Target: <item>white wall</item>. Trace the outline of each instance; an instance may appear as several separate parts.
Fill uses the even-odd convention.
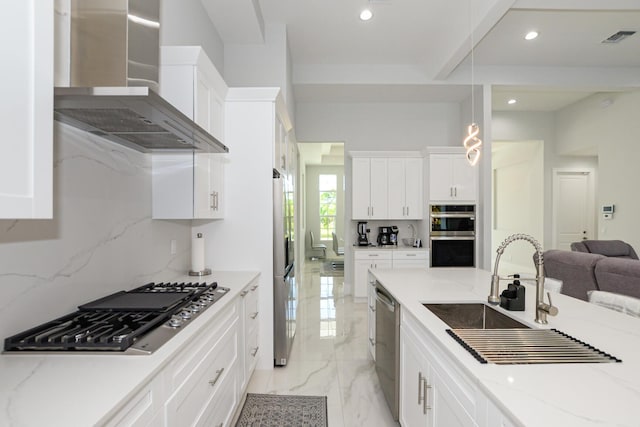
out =
[[[200,0],[163,0],[161,4],[161,15],[160,44],[167,46],[202,46],[209,57],[224,78],[224,46],[222,40],[218,34]]]
[[[225,219],[218,221],[194,221],[193,233],[202,232],[206,240],[205,251],[207,267],[217,270],[242,271],[260,271],[260,314],[262,321],[260,327],[260,357],[257,369],[273,369],[273,182],[272,151],[274,136],[275,116],[273,102],[247,101],[237,101],[233,93],[246,93],[252,89],[230,89],[225,113],[225,142],[230,147],[225,172]]]
[[[548,248],[552,241],[552,168],[590,168],[598,171],[598,160],[592,156],[564,156],[558,154],[557,118],[554,112],[501,112],[493,112],[492,129],[494,141],[525,141],[538,140],[544,142],[544,175],[540,184],[543,188],[544,200],[544,209],[543,218],[544,230],[542,240],[543,247]]]
[[[0,288],[2,292],[0,303],[0,337],[6,337],[76,310],[78,305],[121,290],[128,290],[155,280],[170,280],[187,272],[189,264],[190,242],[190,221],[151,221],[151,164],[149,156],[120,146],[78,130],[55,122],[54,129],[54,215],[52,220],[0,220]],[[174,238],[177,243],[177,255],[170,255],[170,242]]]
[[[597,94],[576,103],[558,112],[556,122],[558,145],[557,151],[563,155],[596,147],[598,158],[598,179],[596,195],[596,209],[606,203],[614,203],[616,211],[613,220],[603,220],[602,215],[598,214],[598,239],[620,239],[628,242],[637,250],[640,246],[640,229],[637,225],[640,208],[640,199],[637,195],[637,184],[640,180],[640,169],[637,164],[640,157],[640,91],[623,93]]]

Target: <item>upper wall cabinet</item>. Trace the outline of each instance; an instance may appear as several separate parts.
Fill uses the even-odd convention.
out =
[[[434,148],[430,149],[429,162],[429,178],[430,200],[433,201],[475,202],[477,199],[478,189],[478,174],[477,167],[470,166],[463,151],[458,150],[454,147],[443,148],[438,150]]]
[[[421,220],[423,216],[423,158],[388,158],[388,219],[414,219]]]
[[[219,219],[224,217],[224,170],[225,154],[198,153],[158,153],[152,155],[153,183],[152,217],[156,219]],[[201,47],[191,46],[182,46],[162,47],[161,86],[161,95],[187,116],[193,118],[196,123],[220,140],[224,142],[224,127],[225,99],[228,89],[224,81]]]
[[[34,218],[52,218],[53,183],[53,122],[54,18],[53,1],[22,0],[3,3],[3,14],[6,18],[0,28],[0,36],[5,41],[0,48],[0,55],[8,61],[0,71],[0,121],[3,131],[3,140],[0,146],[0,218],[7,219]]]
[[[353,157],[352,164],[352,219],[387,219],[388,213],[388,163],[386,158]]]
[[[417,152],[351,152],[352,162],[352,219],[356,220],[365,219],[422,219],[423,213],[423,158],[421,153]]]

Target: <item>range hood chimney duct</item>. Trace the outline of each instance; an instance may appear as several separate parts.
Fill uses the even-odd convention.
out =
[[[69,87],[55,87],[54,119],[142,152],[186,150],[220,153],[229,152],[226,146],[165,100],[159,94],[159,62],[160,0],[71,0],[69,28],[70,38],[69,65]]]

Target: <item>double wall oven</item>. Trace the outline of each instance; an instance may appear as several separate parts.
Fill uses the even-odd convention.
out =
[[[476,244],[475,239],[476,205],[430,205],[430,250],[432,267],[475,267]]]

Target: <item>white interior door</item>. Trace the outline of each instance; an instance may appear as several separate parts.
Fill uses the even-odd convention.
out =
[[[553,181],[553,248],[565,250],[570,250],[570,243],[586,239],[595,239],[594,214],[593,171],[589,170],[572,171],[554,170]]]

